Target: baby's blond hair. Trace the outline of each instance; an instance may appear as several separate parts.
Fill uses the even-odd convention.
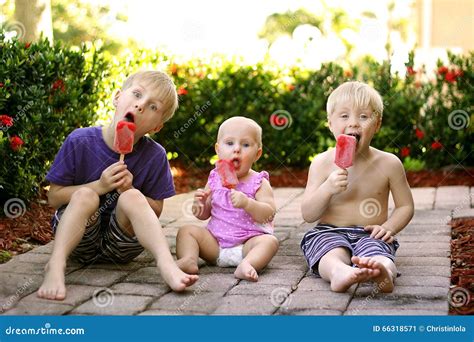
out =
[[[168,75],[159,71],[140,71],[129,76],[125,81],[122,87],[122,91],[129,88],[136,82],[141,81],[155,89],[156,89],[156,95],[163,104],[164,105],[163,118],[163,122],[165,122],[172,118],[178,106],[178,97],[175,85]]]
[[[337,87],[330,95],[327,102],[327,113],[328,117],[333,113],[338,103],[349,101],[357,108],[366,108],[370,106],[374,113],[382,117],[383,113],[383,102],[382,98],[378,92],[368,84],[356,81],[349,81],[351,82],[346,82]]]
[[[251,119],[246,117],[240,116],[234,116],[224,121],[220,126],[218,132],[217,141],[219,141],[223,133],[223,128],[228,124],[239,120],[252,127],[255,131],[256,141],[258,145],[259,148],[263,147],[262,146],[262,129],[260,125],[258,123]]]

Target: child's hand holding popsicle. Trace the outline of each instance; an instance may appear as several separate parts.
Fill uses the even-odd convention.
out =
[[[218,160],[217,163],[217,171],[221,179],[222,185],[227,188],[231,189],[231,199],[232,203],[235,208],[244,208],[248,203],[248,197],[240,191],[236,191],[235,188],[239,182],[236,172],[234,164],[232,160]]]
[[[124,155],[129,153],[133,151],[134,138],[135,130],[136,132],[136,127],[134,123],[123,120],[118,122],[116,129],[114,141],[114,150],[118,153],[120,153],[120,161],[124,161]]]
[[[126,120],[123,120],[118,122],[116,129],[114,140],[114,150],[121,155],[118,161],[123,162],[125,154],[127,154],[133,151],[134,140],[135,136],[136,127],[134,123]],[[133,188],[133,176],[130,171],[126,169],[126,165],[124,164],[125,168],[122,170],[120,170],[120,177],[116,177],[118,180],[114,187],[118,192],[120,194],[125,191],[129,189]]]
[[[329,192],[334,195],[342,192],[346,190],[348,185],[348,173],[347,168],[353,165],[353,160],[355,153],[357,142],[356,138],[353,136],[342,134],[337,137],[335,157],[335,163],[339,168],[331,173],[327,179],[325,183]]]

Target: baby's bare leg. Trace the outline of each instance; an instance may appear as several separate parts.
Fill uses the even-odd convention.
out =
[[[45,275],[44,280],[37,293],[38,297],[56,300],[62,300],[66,298],[65,275],[66,261],[68,257],[74,249],[80,242],[84,234],[87,221],[97,211],[99,203],[99,196],[91,189],[85,187],[79,189],[73,193],[70,202],[66,208],[58,224],[53,245],[53,250],[50,259],[45,267]]]
[[[376,275],[378,275],[374,270],[365,268],[356,268],[352,267],[351,259],[349,251],[346,248],[340,247],[332,250],[327,253],[320,259],[318,271],[322,278],[330,282],[332,290],[336,292],[344,292],[354,284],[366,281],[372,278]]]
[[[141,245],[152,253],[157,263],[158,268],[166,283],[175,291],[183,291],[186,287],[190,286],[198,280],[198,276],[186,274],[179,269],[174,261],[169,249],[167,241],[157,216],[150,206],[145,196],[137,190],[133,189],[125,191],[121,194],[118,201],[116,213],[118,222],[121,228],[127,233],[131,235],[135,234]]]
[[[375,275],[372,279],[377,285],[381,292],[385,293],[389,293],[393,291],[394,287],[394,279],[397,273],[396,267],[392,260],[384,256],[362,257],[352,256],[352,262],[362,269],[365,268],[370,269],[375,271]]]
[[[185,272],[193,274],[198,273],[198,260],[199,256],[209,262],[214,263],[218,257],[219,253],[219,246],[217,241],[207,229],[198,226],[188,225],[190,226],[185,226],[179,229],[176,241],[176,254],[178,259],[177,262],[178,267]]]
[[[257,271],[262,270],[271,260],[278,250],[279,243],[275,236],[267,234],[253,237],[244,244],[243,250],[244,258],[234,273],[235,277],[251,281],[258,281],[258,276]]]

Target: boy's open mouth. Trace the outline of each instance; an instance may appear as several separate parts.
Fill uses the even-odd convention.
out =
[[[134,117],[133,113],[129,112],[127,112],[126,115],[125,115],[123,120],[125,121],[134,123]]]
[[[347,135],[354,136],[356,139],[357,143],[359,142],[360,138],[360,134],[356,133],[347,133]]]

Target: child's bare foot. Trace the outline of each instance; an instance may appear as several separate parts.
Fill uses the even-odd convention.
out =
[[[184,272],[190,274],[195,274],[199,273],[199,268],[196,262],[191,258],[187,257],[184,257],[176,261],[177,266]]]
[[[370,269],[364,268],[355,268],[347,265],[340,268],[334,270],[331,279],[331,290],[335,292],[345,292],[354,284],[367,281],[375,276],[375,271]]]
[[[235,277],[241,279],[255,282],[258,281],[258,276],[257,272],[254,268],[248,261],[244,260],[242,260],[242,261],[238,266],[234,273]]]
[[[45,276],[43,282],[41,286],[37,292],[37,296],[41,298],[55,300],[64,300],[66,296],[65,277],[65,264],[55,264],[50,261],[45,267]]]
[[[184,291],[186,287],[193,285],[199,278],[197,275],[190,275],[180,270],[174,262],[173,264],[169,265],[164,265],[159,268],[163,277],[165,281],[172,290],[178,292]]]
[[[392,271],[389,269],[381,262],[372,257],[361,257],[353,256],[351,260],[352,262],[362,269],[367,269],[371,270],[378,271],[376,275],[372,279],[377,285],[381,292],[386,293],[392,292],[394,288],[393,275]]]

